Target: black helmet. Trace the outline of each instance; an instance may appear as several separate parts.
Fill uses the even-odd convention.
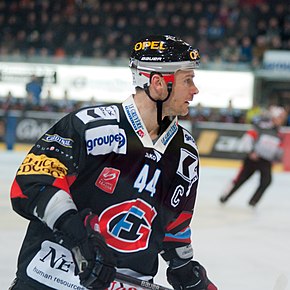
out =
[[[133,82],[134,86],[144,88],[144,85],[149,85],[150,77],[151,72],[157,72],[162,74],[167,80],[166,75],[172,75],[178,70],[194,69],[198,67],[200,58],[198,49],[195,49],[182,40],[170,35],[158,35],[154,36],[149,36],[139,40],[135,44],[132,51],[130,61],[130,66],[133,76]]]

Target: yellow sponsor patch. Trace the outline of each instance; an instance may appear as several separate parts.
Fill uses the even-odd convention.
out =
[[[41,155],[36,155],[32,153],[31,153],[29,154],[28,154],[18,170],[17,175],[34,175],[36,174],[41,175],[43,174],[52,176],[56,178],[62,178],[67,175],[67,172],[68,168],[57,159],[55,158],[50,158],[43,154]]]
[[[165,50],[164,43],[160,41],[145,41],[143,42],[137,42],[134,47],[135,52],[136,51],[143,50],[149,48],[153,50]]]

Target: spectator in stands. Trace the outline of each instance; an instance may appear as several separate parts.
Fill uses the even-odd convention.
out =
[[[263,110],[262,109],[258,104],[258,102],[254,100],[253,103],[252,107],[246,112],[245,121],[246,123],[250,124],[254,123],[254,122],[261,114]]]
[[[58,102],[59,111],[68,113],[69,112],[73,111],[75,108],[75,101],[72,100],[69,94],[68,90],[64,90],[63,98]]]
[[[91,99],[85,102],[84,101],[82,106],[86,107],[100,105],[102,104],[97,101],[95,96],[93,96],[90,98]]]
[[[11,91],[8,91],[7,95],[3,98],[4,99],[0,101],[0,108],[4,110],[4,112],[8,111],[9,110],[13,107],[14,101],[13,95],[12,95]]]
[[[256,28],[252,27],[251,22],[249,18],[250,17],[241,17],[243,18],[239,19],[239,25],[238,25],[235,33],[235,37],[238,39],[242,39],[244,36],[253,37],[255,34],[255,29]]]
[[[214,41],[222,39],[224,35],[224,28],[220,20],[218,19],[214,19],[212,23],[212,24],[209,25],[208,32],[208,39],[212,41]]]
[[[253,59],[254,65],[259,64],[262,62],[264,53],[268,48],[268,45],[267,40],[265,35],[258,35],[255,41],[252,52],[253,52]]]
[[[53,112],[57,111],[57,107],[54,100],[52,94],[52,92],[49,88],[46,92],[46,95],[43,99],[41,103],[41,105],[42,109],[46,111]]]
[[[226,62],[238,62],[240,58],[240,50],[238,45],[237,40],[234,36],[228,38],[226,43],[221,50],[221,56],[223,61]]]
[[[276,36],[272,36],[270,39],[269,44],[269,49],[272,50],[277,50],[282,49],[282,41],[280,35],[274,35]]]
[[[54,39],[54,35],[53,31],[48,29],[49,30],[44,30],[44,31],[41,35],[41,39],[42,47],[46,48],[47,50],[49,55],[53,55],[57,47],[55,47]]]
[[[156,1],[93,1],[39,1],[35,0],[25,1],[16,0],[14,1],[1,1],[0,10],[0,56],[18,55],[33,57],[41,55],[55,56],[56,55],[69,58],[78,56],[104,58],[108,57],[127,58],[126,49],[129,43],[120,41],[123,37],[124,33],[128,33],[132,39],[138,38],[145,28],[149,31],[157,29],[159,33],[169,33],[174,31],[183,38],[193,35],[196,42],[210,42],[211,47],[210,52],[207,56],[209,61],[224,61],[217,56],[231,37],[236,38],[237,46],[241,51],[240,43],[243,37],[249,37],[253,41],[261,36],[266,38],[266,47],[255,44],[253,66],[259,67],[264,51],[270,47],[277,49],[290,49],[290,31],[289,6],[287,1],[283,1],[243,0],[212,1],[206,2],[200,0],[176,2]],[[107,53],[107,47],[112,47],[111,43],[107,43],[107,36],[116,33],[116,52]],[[82,41],[81,50],[77,50],[74,43],[78,43],[80,37]],[[95,49],[95,42],[100,37],[101,49]],[[237,62],[237,57],[224,60],[230,62]],[[187,19],[194,19],[194,24],[188,23]],[[243,57],[239,61],[246,62]],[[279,36],[282,42],[279,45]]]
[[[242,115],[242,114],[241,110],[233,107],[233,103],[231,98],[228,102],[228,106],[225,108],[221,108],[220,111],[220,121],[228,123],[240,123]]]
[[[200,102],[195,106],[190,107],[189,112],[189,116],[193,123],[194,123],[197,121],[209,121],[210,119],[211,113],[211,109],[203,106]]]
[[[39,105],[40,105],[41,99],[42,86],[42,82],[34,73],[31,77],[31,79],[26,85],[26,90],[28,97],[32,104]]]
[[[262,3],[256,3],[256,5],[255,5],[257,9],[255,11],[256,17],[259,21],[259,19],[264,19],[268,21],[273,14],[273,12],[270,8],[270,6],[269,1],[263,0],[259,2],[261,2]]]
[[[67,34],[65,40],[64,38],[63,47],[66,55],[68,55],[73,56],[77,50],[78,48],[78,44],[76,32],[72,31]]]
[[[268,25],[266,33],[266,38],[267,36],[268,41],[271,41],[272,37],[280,36],[281,34],[281,28],[279,24],[279,19],[278,21],[277,17],[271,16],[268,22]]]
[[[202,17],[198,22],[197,32],[199,37],[201,38],[206,37],[207,39],[209,25],[208,21],[206,17]]]
[[[283,47],[286,48],[290,49],[290,45],[287,44],[287,41],[289,44],[290,38],[290,16],[286,17],[285,16],[285,20],[282,27],[281,37],[283,42]]]
[[[34,103],[33,102],[33,96],[31,92],[28,92],[25,99],[24,98],[23,107],[23,113],[27,111],[36,110],[40,110],[40,106],[39,106]]]
[[[252,61],[252,51],[253,47],[252,46],[252,42],[249,36],[244,36],[241,41],[240,50],[240,56],[239,60],[242,62],[251,63]]]
[[[78,41],[78,50],[76,50],[82,53],[80,54],[84,56],[91,57],[92,55],[92,50],[93,52],[92,46],[89,40],[89,33],[86,31],[84,31],[80,33]]]

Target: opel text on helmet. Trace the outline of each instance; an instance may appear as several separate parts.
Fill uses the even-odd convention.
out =
[[[182,40],[170,35],[157,35],[155,36],[149,36],[142,39],[135,43],[131,54],[129,67],[131,68],[133,79],[133,85],[136,87],[144,88],[145,85],[149,85],[151,73],[161,73],[167,83],[174,81],[174,73],[178,70],[194,69],[198,67],[200,62],[200,58],[198,49],[195,49],[187,43]]]

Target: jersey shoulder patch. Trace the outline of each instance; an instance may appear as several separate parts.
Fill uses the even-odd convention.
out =
[[[87,152],[87,154],[96,155],[103,155],[108,154],[112,152],[119,154],[127,154],[127,138],[125,130],[121,128],[117,125],[107,125],[91,128],[85,131],[85,137]]]
[[[198,151],[198,149],[195,141],[193,137],[186,129],[182,128],[183,134],[183,140],[185,144],[187,144],[192,147],[197,151]]]
[[[96,121],[101,120],[117,120],[117,122],[120,122],[120,115],[119,108],[115,105],[110,105],[106,106],[103,106],[89,107],[81,110],[76,113],[76,117],[78,118],[85,124]]]

